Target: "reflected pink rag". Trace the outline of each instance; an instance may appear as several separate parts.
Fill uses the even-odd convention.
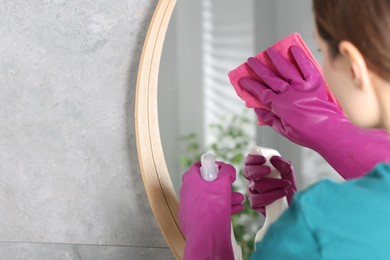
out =
[[[250,94],[239,85],[239,80],[244,77],[251,77],[257,79],[258,78],[252,71],[249,67],[249,65],[245,62],[232,71],[230,71],[228,75],[231,83],[233,86],[238,96],[245,101],[246,107],[251,108],[268,108],[264,106],[261,102]],[[294,33],[275,43],[272,47],[282,54],[282,56],[288,60],[292,64],[296,67],[298,66],[293,62],[293,58],[289,51],[289,49],[292,45],[296,45],[302,48],[307,56],[322,74],[322,71],[320,66],[301,37],[299,33]],[[259,60],[264,64],[270,69],[275,72],[277,72],[271,61],[266,53],[266,51],[262,51],[254,57]],[[326,85],[329,98],[329,100],[337,104],[338,104],[335,97],[330,90]],[[258,123],[260,125],[265,125],[259,118]]]

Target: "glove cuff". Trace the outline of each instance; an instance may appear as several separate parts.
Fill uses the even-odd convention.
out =
[[[355,126],[347,120],[340,120],[342,121],[327,126],[331,128],[324,132],[329,134],[317,142],[314,150],[318,152],[344,179],[351,179],[361,177],[363,176],[374,167],[377,163],[390,161],[390,139],[389,134],[386,130],[378,129],[366,129]]]

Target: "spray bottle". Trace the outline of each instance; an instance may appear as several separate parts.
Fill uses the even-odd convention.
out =
[[[206,181],[213,181],[217,178],[219,170],[218,165],[216,164],[214,155],[210,152],[208,152],[201,155],[201,165],[200,169],[202,178]],[[241,248],[237,243],[234,234],[233,230],[233,226],[231,226],[231,239],[235,260],[242,260],[242,253]]]

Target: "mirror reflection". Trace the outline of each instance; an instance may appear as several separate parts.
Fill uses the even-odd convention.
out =
[[[244,102],[237,96],[227,77],[228,72],[247,60],[247,57],[252,56],[293,32],[299,32],[318,60],[321,61],[313,36],[313,27],[311,5],[306,1],[265,1],[205,0],[199,1],[179,0],[170,23],[164,45],[160,67],[158,90],[158,106],[160,133],[166,162],[177,195],[180,189],[182,173],[195,161],[200,160],[200,155],[207,151],[214,151],[217,159],[234,164],[239,172],[242,167],[242,160],[247,154],[251,146],[255,144],[276,149],[286,158],[293,162],[299,190],[323,178],[339,178],[328,164],[315,152],[295,145],[277,134],[267,126],[258,126],[254,112],[250,109],[245,108]],[[245,181],[238,178],[235,188],[245,193]],[[256,232],[259,221],[251,227]],[[248,231],[246,235],[254,234]]]

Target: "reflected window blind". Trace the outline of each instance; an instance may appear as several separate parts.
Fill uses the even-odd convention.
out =
[[[208,144],[215,141],[208,128],[211,124],[220,123],[223,118],[246,111],[244,103],[236,94],[227,76],[228,72],[244,62],[250,56],[254,55],[255,34],[254,29],[254,8],[253,0],[240,1],[234,0],[202,0],[202,28],[203,46],[202,59],[204,95],[204,125],[206,128],[205,143]],[[245,130],[255,139],[255,118],[252,110],[245,113],[252,118],[254,123]]]

